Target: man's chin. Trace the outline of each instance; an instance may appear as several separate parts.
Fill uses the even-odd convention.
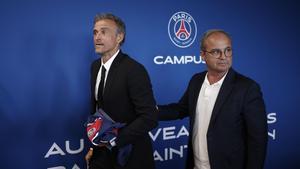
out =
[[[95,53],[99,55],[102,55],[103,53],[103,51],[95,50]]]

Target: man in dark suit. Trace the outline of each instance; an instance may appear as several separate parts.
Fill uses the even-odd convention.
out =
[[[115,121],[121,123],[126,123],[125,127],[119,130],[117,138],[115,142],[109,144],[113,146],[112,150],[107,149],[103,144],[95,147],[89,151],[86,157],[90,169],[151,169],[155,168],[154,163],[153,153],[151,140],[148,134],[150,130],[157,126],[157,113],[156,104],[153,96],[152,87],[148,74],[143,65],[134,60],[120,50],[121,45],[125,39],[125,25],[121,19],[111,14],[100,14],[95,16],[93,32],[94,36],[95,51],[102,57],[92,63],[91,74],[92,109],[94,113],[97,108],[101,108]],[[120,166],[117,162],[117,153],[119,149],[128,145],[132,145],[132,149],[128,161],[125,166]]]
[[[262,96],[259,85],[254,81],[238,73],[231,68],[232,62],[232,45],[230,35],[222,30],[209,30],[203,36],[201,42],[201,57],[206,63],[207,67],[207,71],[200,73],[194,75],[190,81],[188,87],[179,102],[166,105],[159,105],[159,120],[170,120],[190,116],[190,133],[186,169],[263,169],[267,145],[267,121],[264,102]]]

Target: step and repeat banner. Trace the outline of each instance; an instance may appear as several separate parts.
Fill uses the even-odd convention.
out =
[[[233,67],[239,72],[256,80],[261,86],[266,104],[268,120],[268,151],[265,169],[299,168],[300,147],[299,122],[300,116],[299,93],[299,57],[299,12],[296,1],[239,1],[163,0],[141,1],[135,0],[90,0],[86,1],[52,0],[30,0],[26,1],[6,0],[0,2],[0,17],[1,21],[0,32],[0,115],[1,149],[0,168],[7,169],[79,169],[86,168],[84,157],[90,145],[85,134],[84,122],[90,113],[89,90],[90,66],[91,62],[99,57],[94,53],[93,42],[93,19],[96,13],[109,12],[121,17],[127,25],[127,35],[122,50],[145,66],[151,78],[154,94],[158,104],[165,104],[179,100],[193,74],[205,70],[206,67],[200,56],[199,39],[207,29],[220,28],[230,33],[233,39]],[[186,158],[188,131],[188,119],[160,122],[158,127],[149,132],[154,148],[153,158],[155,159],[157,169],[182,169]]]

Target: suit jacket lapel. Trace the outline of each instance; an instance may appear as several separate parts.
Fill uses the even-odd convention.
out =
[[[121,59],[122,61],[124,55],[121,51],[120,49],[120,51],[114,60],[110,68],[106,79],[104,91],[103,96],[104,101],[105,99],[105,98],[108,94],[109,93],[110,93],[111,88],[113,84],[113,81],[117,74],[117,68],[121,62]]]
[[[221,87],[215,103],[212,113],[211,119],[210,121],[208,130],[212,127],[222,106],[227,99],[227,98],[231,92],[232,89],[234,85],[232,83],[235,75],[235,71],[233,69],[229,69],[229,71],[226,77],[225,78],[223,83]]]
[[[192,91],[191,94],[192,92],[192,98],[191,96],[192,104],[190,104],[194,107],[191,108],[192,111],[190,115],[192,122],[191,120],[191,125],[193,126],[195,118],[195,115],[197,103],[200,91],[205,78],[205,76],[207,72],[206,70],[205,72],[201,73],[200,78],[197,79],[195,87]]]

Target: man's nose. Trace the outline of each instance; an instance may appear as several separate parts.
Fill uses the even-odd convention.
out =
[[[101,39],[101,35],[102,34],[98,33],[94,35],[95,40]]]
[[[219,58],[222,59],[226,59],[225,51],[221,51],[220,54]]]

